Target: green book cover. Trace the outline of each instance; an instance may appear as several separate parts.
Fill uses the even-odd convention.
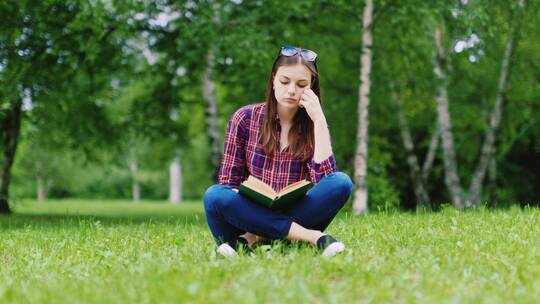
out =
[[[272,209],[282,209],[298,201],[304,197],[309,189],[314,185],[310,181],[304,180],[289,185],[278,192],[276,192],[269,186],[260,180],[250,175],[247,180],[240,184],[239,189],[239,193],[256,202]]]

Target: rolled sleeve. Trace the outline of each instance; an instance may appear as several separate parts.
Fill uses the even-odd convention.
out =
[[[307,164],[309,170],[311,181],[316,184],[324,177],[332,173],[337,172],[337,167],[334,155],[332,154],[331,156],[319,163],[315,162],[313,159],[309,162]]]
[[[247,133],[246,126],[244,119],[245,116],[243,112],[239,110],[232,117],[229,121],[227,126],[226,135],[224,141],[224,152],[218,176],[218,183],[220,184],[232,186],[234,188],[238,188],[239,184],[245,179],[246,171],[245,142],[245,137]]]

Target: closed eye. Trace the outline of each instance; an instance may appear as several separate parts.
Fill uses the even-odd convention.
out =
[[[299,88],[304,88],[308,85],[302,84],[297,86],[301,87]],[[280,83],[285,85],[289,83],[290,82],[286,82],[280,81]]]

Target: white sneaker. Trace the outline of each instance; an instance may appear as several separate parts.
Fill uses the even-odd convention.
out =
[[[332,257],[339,253],[344,251],[345,249],[345,245],[342,243],[338,241],[333,243],[332,243],[326,247],[322,253],[322,256],[325,257]]]
[[[316,245],[322,252],[323,257],[332,257],[339,253],[344,251],[345,249],[345,245],[341,242],[338,241],[330,235],[323,235],[317,240]]]
[[[224,243],[219,246],[218,245],[217,251],[219,254],[226,258],[237,258],[238,256],[237,252],[227,243]]]

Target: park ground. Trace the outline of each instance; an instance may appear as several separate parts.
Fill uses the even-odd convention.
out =
[[[13,215],[0,217],[0,303],[254,303],[387,303],[533,303],[540,299],[540,210],[533,208],[458,212],[449,207],[434,213],[375,213],[359,218],[342,211],[327,230],[348,245],[345,253],[330,259],[322,258],[316,250],[307,246],[292,246],[281,243],[260,247],[251,254],[242,254],[236,261],[216,257],[214,244],[206,224],[202,203],[195,201],[174,205],[157,202],[141,202],[65,200],[40,203],[23,200],[15,202]]]

